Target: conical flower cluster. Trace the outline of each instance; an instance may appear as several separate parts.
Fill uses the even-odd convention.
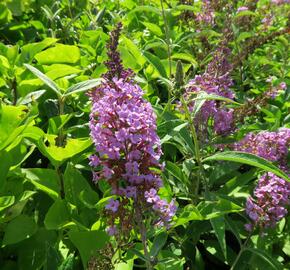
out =
[[[251,230],[255,227],[259,227],[260,229],[272,227],[288,213],[286,208],[290,202],[290,183],[272,173],[265,173],[260,178],[253,197],[249,197],[246,203],[246,212],[253,223],[246,224],[246,229]],[[276,163],[283,170],[287,173],[289,173],[289,169],[287,166],[287,162],[288,150],[290,146],[290,129],[286,128],[281,128],[276,132],[263,131],[257,134],[251,133],[247,134],[247,136],[239,142],[235,144],[235,150],[242,151],[254,154]]]
[[[116,50],[121,27],[120,24],[111,34],[111,41],[108,47],[108,55],[110,59],[107,63],[108,71],[104,76],[104,83],[90,94],[93,105],[90,116],[90,134],[95,145],[97,154],[92,156],[90,164],[95,168],[94,180],[105,179],[110,185],[115,198],[110,200],[105,208],[109,217],[109,223],[108,234],[115,234],[118,230],[129,231],[134,223],[134,207],[144,210],[151,207],[158,216],[156,224],[168,224],[175,212],[176,208],[174,204],[160,199],[157,193],[162,184],[160,173],[161,166],[159,162],[161,151],[160,140],[156,132],[156,119],[151,104],[143,98],[143,91],[132,79],[132,72],[123,68],[119,54]]]
[[[230,52],[227,48],[221,48],[216,51],[213,60],[209,64],[206,72],[201,75],[196,75],[194,79],[190,81],[184,95],[185,99],[189,101],[189,108],[191,111],[194,105],[194,101],[190,101],[193,94],[197,94],[201,92],[205,92],[208,94],[213,94],[230,99],[234,99],[234,93],[230,89],[233,83],[229,73],[231,69],[231,65],[228,63],[227,58]],[[215,100],[207,100],[203,105],[200,111],[196,117],[196,125],[200,133],[204,133],[210,119],[214,119],[214,131],[219,135],[228,135],[234,128],[234,118],[233,109],[226,108],[223,102]],[[200,124],[204,124],[204,127],[200,127]]]

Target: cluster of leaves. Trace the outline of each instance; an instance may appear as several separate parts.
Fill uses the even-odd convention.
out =
[[[239,140],[250,131],[268,130],[272,131],[282,126],[290,128],[290,90],[265,104],[238,124],[238,130],[230,137],[212,136],[211,142],[200,146],[200,157],[196,156],[196,143],[190,130],[192,116],[186,117],[175,104],[182,91],[182,85],[198,73],[203,73],[214,52],[225,38],[224,30],[226,21],[232,35],[228,45],[232,51],[231,61],[234,65],[231,75],[234,80],[233,88],[237,101],[229,105],[234,107],[246,104],[248,99],[258,97],[269,88],[268,77],[274,75],[276,85],[283,81],[290,86],[287,8],[273,5],[268,0],[252,1],[217,1],[215,25],[202,25],[196,21],[196,14],[201,11],[201,1],[139,1],[135,0],[111,1],[70,1],[0,0],[0,217],[1,269],[111,269],[122,270],[141,269],[149,259],[157,270],[208,269],[289,269],[290,256],[289,217],[284,218],[275,229],[269,230],[265,236],[256,231],[250,235],[244,228],[247,218],[244,212],[245,200],[252,192],[261,171],[270,171],[287,180],[287,176],[270,162],[253,155],[236,152],[217,152],[216,144],[224,144]],[[118,47],[124,65],[136,73],[136,80],[144,91],[145,96],[155,108],[158,124],[158,133],[161,139],[165,169],[162,176],[164,185],[159,194],[165,198],[175,198],[178,204],[178,211],[172,226],[168,231],[154,228],[147,228],[150,257],[143,256],[140,238],[133,235],[129,246],[123,247],[105,232],[106,225],[103,218],[104,208],[111,196],[109,184],[102,180],[93,185],[88,158],[95,151],[90,138],[88,125],[90,104],[86,91],[102,83],[101,75],[105,70],[107,33],[121,20],[125,28]],[[267,12],[276,17],[274,23],[267,29],[261,28],[261,21]],[[201,168],[207,184],[196,193],[196,184]],[[247,4],[254,9],[237,13],[237,7]],[[218,97],[200,96],[199,100]]]

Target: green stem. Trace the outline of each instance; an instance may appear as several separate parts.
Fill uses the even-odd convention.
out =
[[[65,198],[64,185],[63,175],[60,169],[60,167],[57,167],[55,168],[57,173],[59,177],[60,185],[60,196],[63,200]]]
[[[147,241],[146,228],[144,225],[144,224],[140,207],[140,205],[135,204],[136,214],[137,221],[140,232],[142,244],[143,245],[144,255],[148,260],[147,262],[146,260],[146,269],[149,270],[153,270],[153,268],[151,262],[150,263],[150,258],[147,245]]]
[[[169,34],[169,29],[166,18],[165,13],[164,7],[163,4],[163,0],[160,0],[162,12],[162,15],[165,27],[165,32],[167,47],[168,54],[169,68],[169,80],[172,76],[172,68],[171,51],[171,44]]]
[[[241,247],[241,248],[233,264],[230,269],[230,270],[234,270],[242,254],[245,250],[247,246],[249,240],[251,236],[251,235],[250,233],[247,237],[247,238]]]
[[[195,157],[199,168],[199,172],[196,185],[195,192],[195,199],[197,196],[199,191],[199,187],[201,179],[203,179],[204,186],[207,192],[207,183],[204,174],[203,165],[201,159],[199,142],[198,139],[194,124],[189,110],[183,95],[181,95],[181,102],[183,106],[184,112],[185,110],[185,115],[188,121],[190,129],[191,134],[193,138],[194,143]]]
[[[57,146],[62,147],[64,144],[64,137],[65,139],[63,132],[63,127],[62,125],[59,129],[57,140]],[[64,110],[65,98],[63,97],[59,97],[59,116],[63,115],[64,114]]]
[[[11,87],[13,94],[13,105],[16,105],[17,103],[18,96],[17,89],[17,82],[15,77],[14,77],[11,83]]]

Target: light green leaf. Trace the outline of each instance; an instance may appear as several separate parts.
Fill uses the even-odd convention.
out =
[[[0,211],[1,211],[14,204],[15,200],[15,197],[13,196],[4,196],[0,197]]]
[[[122,36],[121,44],[123,44],[127,51],[128,50],[134,58],[138,65],[142,68],[146,61],[146,59],[142,54],[142,53],[136,44],[129,39],[124,36]]]
[[[190,221],[195,220],[203,220],[204,218],[197,208],[193,205],[189,205],[185,206],[182,212],[178,217],[176,221],[174,222],[173,227],[175,227],[186,224],[187,223]]]
[[[147,12],[154,13],[160,16],[161,14],[160,10],[159,9],[152,6],[139,6],[137,7],[130,12],[129,11],[128,16],[133,13],[136,12]]]
[[[76,74],[80,73],[82,70],[73,66],[64,64],[53,64],[45,68],[44,66],[44,68],[46,75],[47,76],[53,80],[64,77],[69,75]]]
[[[244,16],[256,16],[258,15],[254,12],[249,10],[244,10],[246,11],[242,11],[238,12],[236,16],[234,17],[237,18]]]
[[[18,106],[2,105],[2,107],[0,103],[0,150],[4,149],[6,147],[16,139],[21,133],[25,129],[25,125],[20,126],[23,122],[27,116],[27,107],[22,105],[23,106]]]
[[[197,68],[198,64],[196,60],[191,54],[183,53],[176,53],[172,55],[171,58],[173,59],[177,59],[187,61],[191,63],[195,68],[196,66]]]
[[[290,181],[289,177],[282,171],[270,162],[269,161],[265,159],[249,153],[234,151],[228,151],[224,152],[221,152],[213,155],[202,160],[205,162],[215,160],[224,160],[242,163],[257,167],[266,171],[271,172],[284,179],[288,181]]]
[[[159,26],[155,24],[147,22],[142,22],[143,25],[151,32],[155,35],[158,36],[162,36],[163,34],[163,32]]]
[[[40,42],[27,44],[25,45],[21,48],[21,52],[18,58],[17,64],[20,65],[21,65],[26,62],[26,63],[31,61],[36,54],[46,48],[56,43],[57,41],[57,39],[53,38],[46,38]]]
[[[26,138],[29,138],[37,142],[40,138],[44,136],[45,132],[44,134],[43,130],[35,126],[29,126],[23,131],[22,136]]]
[[[80,51],[78,47],[73,45],[70,45],[56,44],[55,47],[50,48],[35,55],[35,59],[37,60],[39,64],[49,64],[64,63],[73,64],[77,63],[80,59]]]
[[[122,262],[117,264],[114,266],[114,270],[132,270],[133,268],[134,263],[134,259],[130,259],[132,260],[126,260],[126,262]]]
[[[68,138],[64,147],[60,147],[56,145],[56,140],[57,136],[55,135],[51,135],[47,134],[45,137],[47,140],[46,144],[45,144],[43,139],[39,140],[38,143],[39,148],[43,155],[44,155],[49,158],[52,163],[56,166],[60,166],[64,161],[78,154],[88,148],[92,143],[90,139],[91,138],[84,138],[74,139]]]
[[[1,55],[0,56],[0,74],[3,73],[1,74],[7,75],[8,70],[10,67],[9,61],[8,60],[5,56]]]

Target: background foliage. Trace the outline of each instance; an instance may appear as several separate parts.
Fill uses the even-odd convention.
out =
[[[272,76],[274,85],[284,82],[290,86],[289,61],[289,21],[289,5],[275,5],[266,0],[254,1],[216,1],[215,25],[203,25],[196,22],[195,15],[202,10],[200,1],[160,1],[146,0],[100,1],[0,0],[0,238],[1,247],[0,258],[1,269],[113,269],[120,270],[141,269],[148,258],[144,257],[141,244],[137,237],[133,238],[129,247],[121,248],[115,238],[107,235],[103,218],[105,205],[110,197],[110,191],[106,181],[99,181],[97,185],[93,184],[88,158],[95,151],[90,138],[88,123],[91,104],[85,92],[100,84],[100,76],[107,70],[103,62],[107,60],[106,47],[110,32],[119,20],[124,27],[118,48],[124,65],[136,73],[136,80],[144,91],[144,97],[151,102],[157,115],[158,133],[161,139],[165,169],[162,175],[164,186],[160,193],[165,198],[175,198],[179,208],[170,230],[148,228],[150,255],[158,270],[201,269],[290,269],[290,255],[289,216],[282,219],[276,227],[262,234],[257,231],[250,234],[243,228],[248,219],[244,212],[246,198],[251,194],[262,171],[271,171],[282,177],[287,178],[276,166],[255,156],[218,151],[216,145],[237,141],[250,131],[268,130],[273,131],[283,126],[290,128],[289,106],[289,89],[258,109],[255,114],[245,117],[238,125],[237,131],[228,137],[212,135],[210,142],[201,142],[201,159],[208,185],[208,190],[201,189],[197,200],[192,195],[193,186],[198,175],[197,157],[188,120],[175,104],[180,95],[175,86],[179,72],[176,63],[182,63],[185,84],[197,74],[202,74],[225,35],[224,29],[228,27],[233,35],[228,44],[232,52],[229,60],[234,66],[231,76],[234,80],[235,101],[239,104],[247,104],[247,100],[259,97],[269,89],[268,77]],[[267,29],[261,22],[270,13],[274,21]],[[248,4],[252,9],[238,13],[236,8]],[[245,17],[248,21],[240,23]]]

